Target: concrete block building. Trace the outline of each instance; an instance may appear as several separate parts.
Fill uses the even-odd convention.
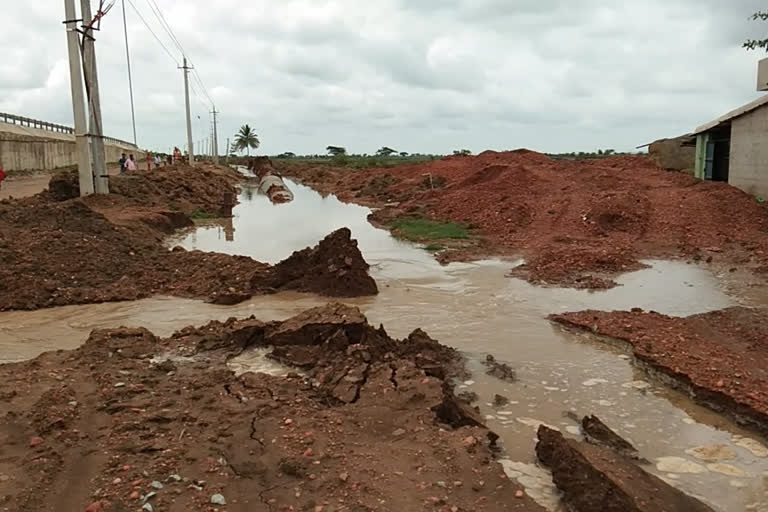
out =
[[[696,129],[696,150],[695,175],[702,179],[726,182],[757,197],[768,198],[768,94]]]

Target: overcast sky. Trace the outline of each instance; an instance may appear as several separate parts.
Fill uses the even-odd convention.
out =
[[[220,148],[242,123],[251,123],[263,141],[259,153],[322,153],[327,145],[345,145],[353,153],[371,153],[384,144],[407,152],[442,153],[465,147],[472,150],[528,148],[552,152],[613,148],[624,151],[661,137],[680,135],[758,96],[755,85],[757,61],[766,55],[741,49],[744,38],[768,33],[768,23],[752,22],[747,16],[768,3],[757,0],[646,0],[642,2],[594,0],[156,0],[221,112]],[[62,0],[2,1],[4,24],[0,37],[0,111],[69,124],[72,116]],[[140,146],[163,150],[185,141],[183,75],[127,3]],[[104,19],[96,43],[106,135],[132,139],[120,0]],[[195,141],[208,136],[209,108],[201,92],[192,98]],[[179,62],[180,55],[150,10],[150,0],[131,0]]]

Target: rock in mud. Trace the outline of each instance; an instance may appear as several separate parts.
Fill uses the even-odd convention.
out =
[[[484,363],[487,368],[486,374],[507,382],[515,382],[517,378],[515,370],[511,368],[508,364],[498,362],[493,355],[488,354]]]
[[[564,495],[563,499],[569,509],[579,512],[715,512],[709,506],[667,484],[657,477],[646,472],[630,460],[606,448],[566,438],[560,433],[541,425],[538,431],[537,455],[540,461],[552,471],[554,482]]]
[[[351,238],[351,231],[347,228],[342,228],[327,236],[315,247],[295,252],[288,258],[274,266],[266,282],[258,282],[280,290],[290,290],[315,293],[335,297],[354,297],[378,294],[378,289],[374,280],[369,276],[369,266],[363,258],[356,241]]]
[[[496,407],[502,407],[508,404],[509,403],[509,399],[503,395],[497,394],[494,396],[493,405]]]
[[[610,449],[621,455],[631,458],[638,459],[639,457],[637,449],[607,426],[597,417],[593,415],[591,416],[586,416],[582,419],[581,424],[583,433],[587,442]]]
[[[478,394],[474,392],[465,390],[458,393],[457,396],[458,399],[470,404],[477,402],[479,398]]]
[[[360,342],[364,332],[368,326],[366,318],[357,308],[337,303],[310,309],[268,329],[265,335],[266,343],[273,346],[288,345],[318,345],[328,342],[336,343],[336,349],[346,349],[348,345]]]

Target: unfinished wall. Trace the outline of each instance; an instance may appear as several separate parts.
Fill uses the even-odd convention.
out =
[[[750,194],[768,199],[768,105],[732,120],[731,131],[729,184],[739,188]]]
[[[75,167],[77,163],[74,136],[68,134],[52,132],[15,125],[0,123],[0,167],[7,171],[46,171],[58,169]],[[132,153],[140,163],[145,159],[147,153],[130,146],[109,143],[105,145],[106,159],[107,163],[116,163],[120,158],[122,152]]]
[[[675,171],[693,172],[695,166],[696,148],[692,143],[692,136],[682,136],[675,138],[658,140],[650,144],[649,149],[649,156],[662,168],[666,170]],[[683,146],[682,143],[689,143],[692,145]]]

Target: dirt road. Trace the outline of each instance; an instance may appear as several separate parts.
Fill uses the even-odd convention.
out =
[[[11,197],[18,198],[28,197],[38,193],[46,189],[51,178],[55,173],[41,173],[24,176],[10,177],[4,181],[0,190],[0,200]],[[119,175],[119,166],[111,166],[108,170],[108,175]]]

